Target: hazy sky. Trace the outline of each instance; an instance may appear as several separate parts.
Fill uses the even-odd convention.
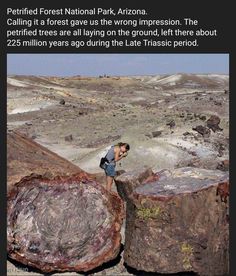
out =
[[[7,57],[7,74],[58,76],[71,76],[75,75],[92,76],[96,76],[105,74],[110,75],[145,75],[162,74],[185,73],[216,73],[229,74],[229,54],[8,54]]]

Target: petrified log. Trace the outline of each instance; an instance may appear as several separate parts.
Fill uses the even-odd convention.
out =
[[[118,192],[122,199],[126,201],[131,194],[132,194],[133,190],[137,187],[145,180],[151,176],[155,175],[151,169],[144,168],[141,170],[133,170],[132,172],[128,172],[121,174],[121,177],[119,176],[115,178],[115,182],[117,189]],[[125,182],[125,186],[124,184]]]
[[[119,232],[123,216],[123,203],[118,196],[108,192],[95,181],[96,176],[90,175],[68,161],[17,132],[8,133],[7,140],[8,206],[8,252],[10,257],[22,263],[36,267],[45,272],[57,271],[73,271],[77,270],[86,271],[94,268],[116,257],[119,250],[121,237]]]
[[[123,217],[123,202],[119,196],[114,193],[109,192],[95,181],[87,177],[83,172],[77,175],[70,177],[59,177],[52,179],[48,179],[41,176],[25,177],[19,183],[15,184],[8,195],[8,253],[10,257],[26,265],[29,265],[37,268],[44,272],[61,271],[88,271],[116,257],[119,252],[121,241],[120,229]]]
[[[41,175],[46,175],[47,177],[64,176],[78,173],[83,172],[80,168],[63,158],[32,140],[17,132],[7,133],[7,177],[8,191],[10,191],[11,187],[16,183],[20,181],[23,177],[27,176],[33,173]]]
[[[228,174],[217,170],[209,170],[187,167],[173,170],[171,173],[167,171],[158,174],[153,174],[148,180],[137,183],[138,175],[133,176],[135,180],[133,185],[132,175],[125,173],[115,179],[120,191],[122,190],[121,196],[125,197],[127,202],[127,207],[124,260],[130,266],[140,270],[162,273],[195,272],[201,275],[226,275],[228,272],[228,250],[229,244],[228,207],[229,185]],[[135,187],[131,193],[132,185]]]

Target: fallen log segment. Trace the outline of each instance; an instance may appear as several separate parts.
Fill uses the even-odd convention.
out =
[[[8,193],[14,184],[20,181],[24,177],[29,175],[33,173],[50,177],[71,175],[83,172],[80,168],[55,153],[40,145],[34,141],[26,137],[18,132],[12,132],[7,134],[7,181]]]
[[[115,178],[115,182],[117,189],[118,192],[122,199],[126,201],[128,198],[133,192],[135,188],[139,186],[142,182],[150,177],[153,177],[154,175],[153,171],[150,169],[144,168],[141,170],[135,170],[131,172],[127,172],[123,174],[121,174],[121,177],[119,176]]]
[[[63,271],[88,271],[116,257],[119,251],[121,241],[120,229],[124,213],[122,200],[118,196],[108,192],[94,180],[95,176],[88,174],[75,165],[21,134],[16,132],[11,132],[7,136],[8,211],[7,209],[8,231],[7,236],[9,257],[20,262],[37,268],[44,272]]]
[[[207,170],[203,169],[186,167],[173,170],[173,172],[163,171],[161,173],[153,174],[146,179],[140,177],[141,181],[136,181],[139,177],[136,172],[132,179],[132,173],[125,173],[116,178],[116,183],[119,188],[118,191],[122,191],[121,196],[127,200],[127,208],[124,259],[128,265],[138,270],[161,273],[195,272],[201,275],[226,275],[228,271],[229,238],[228,211],[229,181],[228,174],[217,170]],[[146,175],[142,171],[139,175]]]
[[[15,184],[8,195],[8,212],[7,216],[8,222],[8,253],[11,258],[22,263],[39,269],[43,272],[64,271],[88,271],[99,266],[103,263],[113,259],[118,255],[121,242],[120,230],[123,218],[123,202],[118,195],[109,192],[104,188],[93,180],[89,178],[83,173],[70,177],[59,177],[52,179],[48,179],[41,176],[32,176],[23,178],[19,183]]]

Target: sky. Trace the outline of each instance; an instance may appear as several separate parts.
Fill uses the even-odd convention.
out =
[[[7,54],[7,71],[8,75],[14,74],[19,75],[61,76],[73,76],[77,75],[86,76],[97,76],[106,74],[111,76],[144,75],[166,74],[185,73],[204,73],[229,74],[229,54]]]

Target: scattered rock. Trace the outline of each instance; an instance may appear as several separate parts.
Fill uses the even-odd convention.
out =
[[[207,127],[211,129],[214,132],[218,131],[222,131],[223,129],[219,127],[220,119],[218,116],[214,115],[212,115],[207,121]]]
[[[222,106],[222,102],[218,101],[214,101],[214,104],[218,106]]]
[[[98,139],[100,140],[95,140],[85,145],[86,147],[91,148],[96,147],[110,143],[112,143],[117,140],[121,138],[121,135],[115,135],[113,136],[109,135],[109,136],[102,138]]]
[[[192,120],[194,117],[195,116],[191,113],[187,113],[186,119],[188,120]]]
[[[222,143],[220,143],[217,145],[218,151],[218,156],[221,157],[222,157],[224,153],[225,147]]]
[[[169,126],[171,128],[175,127],[175,125],[176,125],[174,120],[172,120],[165,125]]]
[[[188,132],[184,132],[183,135],[184,136],[192,135],[191,134],[191,133],[187,131]]]
[[[204,114],[200,114],[199,117],[200,120],[205,121],[206,120],[206,116]]]
[[[59,104],[64,105],[65,105],[65,100],[63,99],[62,98],[59,102]]]
[[[194,156],[197,156],[197,153],[194,151],[188,151],[188,153]]]
[[[152,138],[153,138],[152,134],[148,133],[149,134],[145,134],[145,136],[151,139]]]
[[[219,163],[218,164],[216,168],[216,169],[224,171],[229,171],[229,160],[224,160]]]
[[[153,131],[152,133],[152,137],[155,138],[160,136],[162,132],[163,131]]]
[[[69,142],[73,141],[73,137],[71,133],[70,135],[66,136],[65,137],[65,141]]]
[[[208,138],[209,137],[211,133],[209,129],[207,127],[200,125],[197,126],[192,128],[192,130],[196,131],[200,134],[205,138]]]

